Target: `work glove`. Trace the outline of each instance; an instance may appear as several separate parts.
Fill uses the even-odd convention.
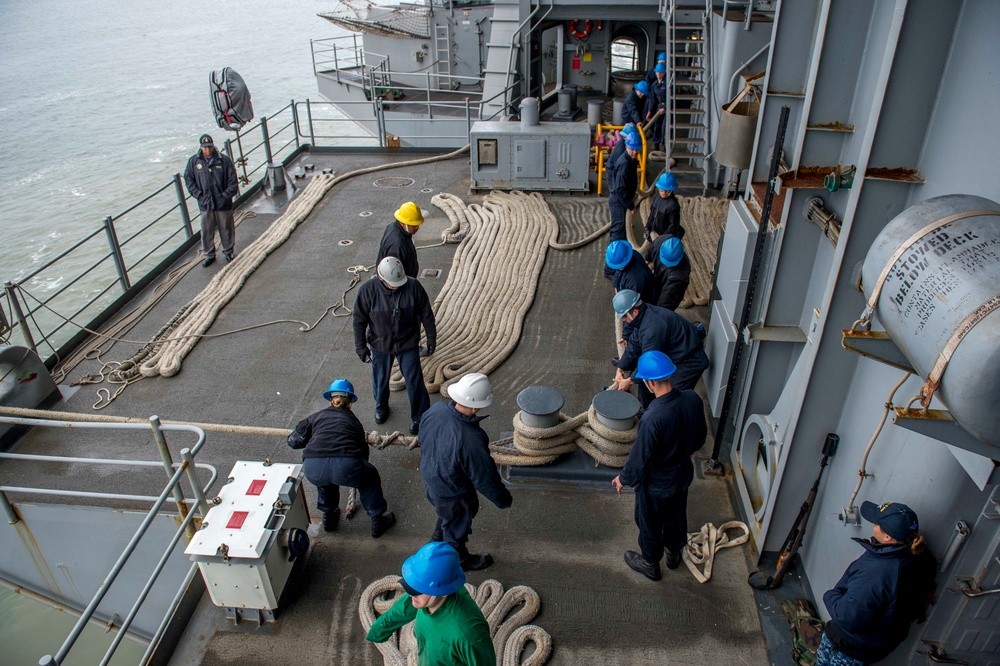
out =
[[[431,355],[434,353],[436,346],[435,344],[429,344],[426,346],[421,346],[419,350],[419,357],[426,357]]]
[[[371,355],[370,351],[368,347],[363,347],[356,350],[358,356],[362,363],[369,363],[371,360]]]

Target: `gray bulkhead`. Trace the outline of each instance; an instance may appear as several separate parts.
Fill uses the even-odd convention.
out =
[[[825,434],[836,432],[841,445],[824,478],[801,553],[819,612],[827,617],[821,598],[862,551],[849,537],[868,537],[872,528],[844,512],[858,479],[862,456],[878,424],[888,394],[903,372],[842,348],[842,333],[860,316],[866,300],[856,286],[860,266],[873,240],[892,218],[914,204],[943,194],[972,194],[1000,200],[1000,133],[992,110],[1000,107],[1000,91],[995,68],[1000,52],[995,33],[1000,21],[1000,6],[984,0],[944,3],[930,1],[781,3],[775,17],[752,173],[753,183],[765,183],[781,106],[791,107],[783,154],[789,168],[821,167],[817,174],[853,164],[858,171],[851,188],[828,192],[818,183],[786,176],[780,218],[767,234],[752,324],[760,324],[746,355],[730,416],[735,416],[734,461],[764,460],[764,471],[734,465],[734,475],[763,478],[767,497],[758,522],[746,488],[756,482],[739,479],[745,511],[762,550],[777,551],[816,475]],[[983,589],[1000,585],[1000,522],[996,514],[999,448],[992,460],[894,425],[891,413],[867,461],[867,477],[854,503],[900,501],[909,504],[920,516],[921,528],[939,561],[944,555],[961,520],[974,532],[939,578],[936,604],[927,623],[913,627],[907,640],[885,663],[925,663],[920,639],[936,642],[950,655],[976,665],[996,656],[1000,595],[966,598],[955,576],[972,576]],[[803,213],[813,196],[843,224],[835,245]],[[893,404],[904,407],[924,381],[913,376],[895,393]],[[733,64],[755,49],[746,44],[734,49]],[[797,328],[799,336],[774,333]]]

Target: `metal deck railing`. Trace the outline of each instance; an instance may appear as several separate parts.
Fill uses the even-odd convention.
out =
[[[195,531],[194,521],[197,517],[204,518],[208,510],[206,495],[217,480],[218,474],[214,466],[194,462],[205,442],[205,432],[196,426],[167,424],[160,424],[158,417],[150,417],[150,424],[132,423],[97,423],[0,416],[0,423],[30,426],[64,428],[90,428],[120,430],[144,430],[151,428],[162,462],[0,453],[0,459],[87,465],[145,467],[164,467],[168,480],[158,496],[150,496],[26,487],[0,486],[0,511],[11,525],[23,520],[15,506],[9,500],[6,493],[130,501],[153,502],[152,506],[55,655],[44,655],[38,664],[56,666],[62,663],[146,534],[160,509],[173,497],[182,520],[138,594],[132,608],[117,627],[117,633],[100,663],[104,666],[109,663],[168,561],[185,533],[190,537]],[[158,644],[195,574],[198,565],[192,564],[150,642],[140,663],[146,663]],[[191,432],[198,438],[193,447],[180,449],[182,463],[173,463],[164,432]],[[186,476],[194,498],[186,500],[180,486],[181,479]],[[196,468],[210,471],[208,480],[203,487],[195,472]],[[191,510],[188,504],[193,504],[196,510]]]

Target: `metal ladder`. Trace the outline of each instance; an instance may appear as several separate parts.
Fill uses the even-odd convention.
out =
[[[435,25],[435,61],[438,75],[437,80],[437,89],[442,90],[450,89],[451,58],[450,37],[450,25],[446,22]]]
[[[711,64],[709,43],[712,5],[710,0],[706,0],[703,5],[678,5],[678,0],[670,0],[667,18],[669,31],[668,50],[670,110],[669,123],[669,153],[676,163],[670,168],[683,186],[694,187],[700,186],[703,192],[708,188],[708,172],[706,163],[710,134],[710,101],[711,89],[708,78]]]

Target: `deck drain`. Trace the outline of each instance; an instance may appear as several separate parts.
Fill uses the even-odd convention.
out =
[[[433,191],[432,188],[422,188],[421,191],[423,193],[429,193]]]
[[[359,214],[360,217],[367,217],[372,215],[373,213],[370,211],[364,211]]]
[[[407,187],[413,185],[415,181],[411,178],[392,176],[379,178],[373,182],[374,187],[391,188],[396,188]]]
[[[348,246],[353,244],[353,241],[349,239],[345,239],[338,241],[338,245],[341,246]]]

